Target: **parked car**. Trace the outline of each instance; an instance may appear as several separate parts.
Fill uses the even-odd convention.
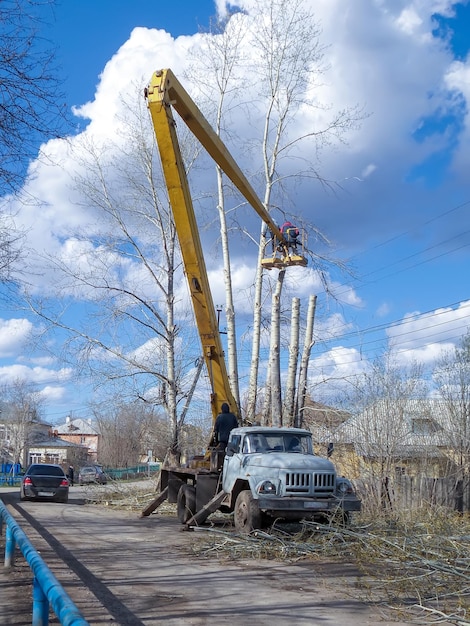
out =
[[[20,500],[49,500],[66,503],[69,495],[69,482],[64,471],[61,466],[53,464],[34,463],[29,466],[22,478],[20,489]]]
[[[79,471],[78,481],[80,485],[88,484],[92,483],[107,484],[107,477],[102,468],[96,464],[92,466],[88,466],[82,467]]]

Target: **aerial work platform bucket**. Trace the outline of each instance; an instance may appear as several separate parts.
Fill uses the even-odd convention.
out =
[[[300,266],[305,267],[308,263],[307,259],[303,256],[296,253],[283,256],[277,256],[267,257],[262,259],[261,264],[263,268],[270,269],[281,269],[285,267],[292,266]]]
[[[300,239],[296,238],[294,244],[284,243],[282,244],[274,238],[272,242],[273,251],[271,256],[265,257],[261,260],[262,267],[268,269],[280,269],[291,266],[299,266],[303,267],[307,266],[308,262],[304,253],[306,252],[305,241],[305,233],[296,229]]]

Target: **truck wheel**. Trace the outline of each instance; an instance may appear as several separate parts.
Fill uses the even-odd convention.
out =
[[[348,512],[341,510],[337,510],[334,514],[330,516],[329,521],[332,524],[341,527],[347,527],[351,525],[351,516],[350,512]]]
[[[182,524],[186,524],[189,520],[196,512],[196,491],[195,487],[184,483],[181,486],[178,492],[177,499],[177,515],[179,520]]]
[[[257,500],[254,499],[250,490],[245,490],[240,492],[236,500],[234,512],[234,522],[236,530],[241,533],[246,534],[250,533],[251,531],[262,527],[262,517]]]

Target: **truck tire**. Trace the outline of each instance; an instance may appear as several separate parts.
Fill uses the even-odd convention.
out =
[[[235,529],[242,534],[247,534],[254,530],[262,527],[262,515],[257,500],[254,499],[250,490],[245,490],[240,492],[236,500],[234,511],[234,519]]]
[[[179,520],[182,524],[186,524],[189,520],[196,512],[196,490],[194,486],[183,483],[178,491],[177,502],[177,515]]]
[[[350,512],[344,511],[341,508],[328,517],[328,522],[331,524],[336,526],[345,528],[351,525],[351,516]]]

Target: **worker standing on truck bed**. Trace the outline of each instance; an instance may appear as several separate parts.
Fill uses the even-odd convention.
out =
[[[230,412],[230,408],[228,404],[224,402],[221,407],[221,412],[217,417],[214,426],[214,435],[219,449],[225,451],[228,441],[230,433],[232,429],[238,427],[238,421],[235,415]]]

